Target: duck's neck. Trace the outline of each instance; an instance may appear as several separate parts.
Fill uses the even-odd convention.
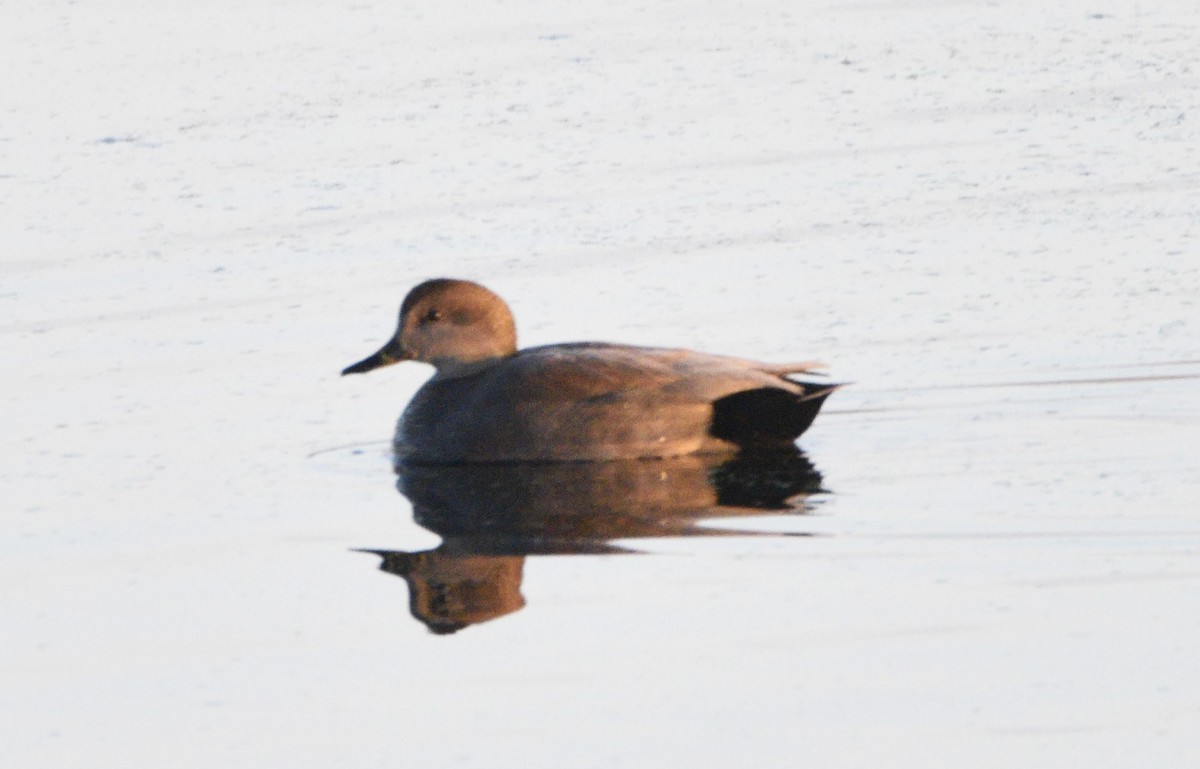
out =
[[[481,373],[495,366],[510,355],[499,355],[495,356],[466,360],[458,358],[440,358],[428,361],[435,367],[435,373],[432,381],[441,381],[461,378]]]

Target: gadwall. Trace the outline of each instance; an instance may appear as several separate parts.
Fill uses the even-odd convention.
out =
[[[775,365],[690,351],[598,343],[556,344],[517,351],[515,324],[506,302],[479,283],[437,278],[416,286],[403,300],[396,335],[375,354],[346,368],[341,374],[359,373],[410,359],[434,365],[435,375],[418,391],[401,416],[393,439],[397,462],[454,463],[533,461],[586,461],[679,456],[696,453],[727,453],[788,446],[807,429],[835,385],[792,381],[787,374],[810,373],[816,364]]]

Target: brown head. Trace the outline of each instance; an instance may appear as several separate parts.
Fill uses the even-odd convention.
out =
[[[383,366],[407,360],[429,363],[437,367],[437,377],[446,378],[464,375],[516,352],[515,324],[508,306],[497,294],[474,282],[450,279],[434,279],[422,283],[411,290],[401,305],[398,328],[392,339],[373,355],[344,369],[341,374],[362,373]]]

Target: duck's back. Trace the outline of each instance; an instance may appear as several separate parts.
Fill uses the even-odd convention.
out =
[[[396,453],[399,460],[434,462],[557,461],[676,456],[699,452],[731,451],[745,443],[721,428],[721,422],[755,420],[761,402],[770,408],[804,399],[806,388],[781,376],[789,367],[776,368],[738,359],[679,350],[592,343],[530,347],[478,373],[460,378],[431,380],[416,395],[401,418],[396,437]],[[714,430],[714,403],[733,403],[731,417],[717,416]],[[767,430],[774,443],[789,429]],[[777,420],[778,415],[764,414],[766,421]]]

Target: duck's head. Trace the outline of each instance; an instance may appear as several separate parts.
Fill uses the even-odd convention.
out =
[[[422,283],[411,290],[401,305],[398,328],[392,339],[373,355],[344,369],[341,374],[363,373],[373,369],[407,360],[425,362],[434,365],[440,378],[464,376],[516,352],[515,324],[508,306],[497,294],[474,282],[450,279],[435,279]]]

